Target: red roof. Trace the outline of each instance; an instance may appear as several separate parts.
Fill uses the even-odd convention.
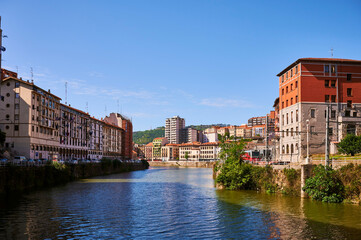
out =
[[[153,147],[153,143],[151,142],[147,144],[146,147]]]

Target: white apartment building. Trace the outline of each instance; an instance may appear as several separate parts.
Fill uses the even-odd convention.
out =
[[[178,144],[182,142],[182,129],[186,128],[185,127],[185,121],[184,119],[179,117],[180,116],[174,116],[174,117],[166,119],[165,126],[165,137],[168,139],[169,143],[176,144]]]

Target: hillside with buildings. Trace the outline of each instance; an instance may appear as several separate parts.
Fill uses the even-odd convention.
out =
[[[163,137],[165,136],[165,127],[158,127],[155,129],[148,130],[142,131],[135,131],[133,134],[133,142],[136,144],[146,144],[152,141],[153,141],[154,138]],[[228,126],[230,125],[222,124],[213,124],[209,125],[192,125],[185,127],[195,129],[199,131],[204,131],[204,130],[213,126],[217,126],[222,127]]]

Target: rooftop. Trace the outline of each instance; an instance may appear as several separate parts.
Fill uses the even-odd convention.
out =
[[[361,64],[361,60],[346,59],[336,58],[300,58],[293,63],[287,67],[277,75],[279,77],[299,63],[302,62],[322,62],[339,63],[344,63],[357,64]]]

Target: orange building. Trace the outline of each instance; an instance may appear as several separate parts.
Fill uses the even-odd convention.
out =
[[[310,138],[310,154],[325,153],[326,119],[326,109],[329,108],[329,116],[330,122],[328,132],[329,130],[331,145],[331,153],[337,151],[335,143],[339,142],[347,133],[361,134],[361,120],[360,122],[361,112],[359,108],[361,105],[361,61],[357,60],[326,58],[300,58],[278,74],[279,80],[279,114],[280,144],[281,160],[295,162],[302,162],[306,155],[306,135],[307,129],[306,120],[309,120]]]

